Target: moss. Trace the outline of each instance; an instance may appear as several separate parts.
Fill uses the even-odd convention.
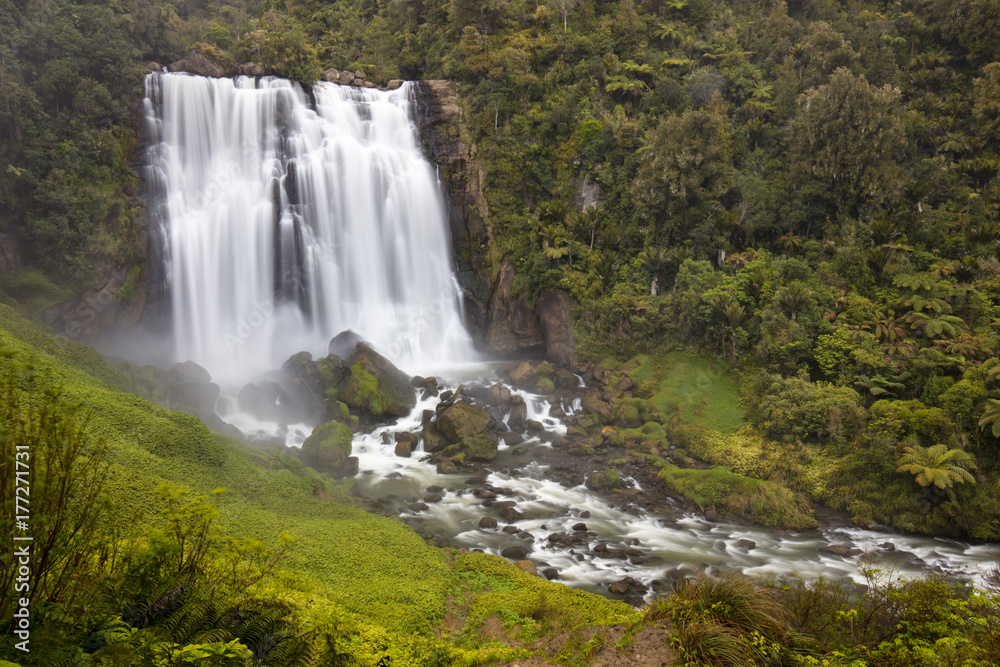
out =
[[[718,510],[750,522],[796,530],[815,527],[819,525],[812,516],[808,501],[803,497],[778,484],[737,475],[727,468],[719,467],[703,470],[682,469],[670,464],[665,464],[659,474],[667,488],[704,507],[713,506]]]
[[[536,385],[536,391],[543,394],[548,394],[554,391],[555,387],[553,380],[551,378],[542,376],[538,378]]]
[[[346,403],[353,407],[366,410],[374,416],[381,416],[385,410],[377,379],[359,364],[354,364],[350,369],[350,377],[340,393]]]
[[[327,472],[334,472],[342,466],[350,455],[353,436],[351,429],[338,421],[330,421],[316,427],[302,445],[302,452],[307,462],[319,470]]]

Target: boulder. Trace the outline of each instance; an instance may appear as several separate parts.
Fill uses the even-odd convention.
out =
[[[404,84],[404,80],[398,79],[393,79],[388,81],[386,88],[388,90],[395,90],[399,88]]]
[[[419,441],[419,437],[413,433],[403,432],[395,433],[395,456],[410,457],[413,449],[417,447]]]
[[[346,71],[340,73],[339,83],[343,85],[349,85],[353,82],[355,77],[353,73]]]
[[[579,387],[579,379],[570,370],[563,368],[556,369],[555,380],[555,386],[560,389],[575,389]]]
[[[354,74],[355,78],[363,80],[366,79],[366,75],[364,71],[360,70],[358,70],[354,72]]]
[[[490,517],[482,517],[479,522],[478,525],[480,529],[496,529],[498,524],[497,519]]]
[[[325,382],[317,364],[308,351],[302,351],[293,355],[281,365],[282,383],[289,400],[285,403],[296,420],[303,419],[309,421],[315,421],[325,417]],[[294,419],[291,415],[287,419]]]
[[[338,334],[329,341],[328,348],[328,354],[335,355],[343,359],[348,359],[358,344],[366,341],[358,334],[349,329]]]
[[[506,522],[511,523],[524,519],[524,515],[514,507],[505,507],[500,510],[499,514]]]
[[[546,352],[547,356],[551,361],[560,365],[572,365],[575,347],[573,335],[573,327],[574,323],[572,312],[578,305],[569,293],[562,291],[545,292],[539,297],[536,310],[545,341]]]
[[[474,436],[476,437],[465,438],[458,447],[458,452],[465,455],[465,460],[478,461],[483,461],[487,462],[496,460],[497,454],[497,442],[489,438],[482,436]]]
[[[325,82],[335,82],[339,81],[340,75],[340,71],[334,68],[329,68],[323,72],[322,76]]]
[[[549,567],[542,570],[542,574],[548,580],[553,580],[558,578],[559,574],[556,568]]]
[[[523,571],[528,573],[534,576],[538,576],[538,573],[536,565],[530,561],[525,559],[515,561],[514,565]]]
[[[252,62],[248,62],[238,65],[238,72],[243,75],[248,76],[262,76],[266,75],[266,71],[262,65]]]
[[[860,549],[839,545],[829,545],[819,549],[819,553],[837,556],[843,558],[847,558],[862,555],[863,551]]]
[[[197,416],[215,414],[215,405],[220,395],[220,389],[217,384],[206,382],[181,382],[170,388],[168,395],[168,408],[184,411]]]
[[[448,446],[448,442],[438,431],[434,423],[428,423],[424,428],[421,435],[424,441],[424,448],[427,453],[435,453],[444,449]]]
[[[373,82],[367,81],[362,82],[362,87],[367,88],[373,89],[377,87]]]
[[[465,441],[465,439],[480,435],[485,432],[492,419],[486,411],[463,401],[456,401],[438,416],[436,424],[437,431],[450,444],[457,444]]]
[[[525,422],[527,418],[527,407],[523,397],[518,395],[513,397],[511,401],[513,405],[507,420],[508,426],[513,430],[519,430],[524,427]]]
[[[752,540],[747,539],[743,538],[745,539],[740,539],[737,543],[737,547],[747,552],[753,549],[758,545]]]
[[[163,67],[158,63],[154,61],[147,61],[144,65],[144,71],[148,73],[157,73],[162,72]]]
[[[514,560],[520,560],[525,558],[529,552],[528,547],[520,545],[505,548],[500,552],[502,557]]]
[[[210,373],[205,369],[193,361],[186,361],[173,364],[169,372],[170,376],[180,382],[209,383],[212,379]]]
[[[186,59],[171,63],[168,67],[168,71],[173,72],[186,72],[202,76],[218,78],[226,76],[226,72],[223,67],[213,62],[200,52],[196,50],[192,50],[188,55]]]
[[[613,411],[611,405],[600,398],[600,393],[595,390],[589,390],[584,396],[582,402],[582,407],[586,413],[595,415],[602,421],[609,421],[613,415]]]
[[[554,369],[547,362],[535,363],[524,361],[519,364],[509,372],[508,376],[511,382],[519,388],[530,391],[535,391],[539,386],[543,379],[548,380],[548,389],[553,388],[552,378],[554,377]]]
[[[341,423],[334,421],[330,421],[316,427],[302,445],[302,456],[306,463],[320,472],[337,474],[342,472],[350,456],[353,435],[350,429]]]
[[[347,362],[350,368],[350,373],[338,395],[347,404],[352,407],[365,410],[374,417],[380,417],[384,415],[399,417],[408,415],[416,405],[416,394],[410,383],[410,377],[391,364],[387,359],[363,343],[358,343]]]

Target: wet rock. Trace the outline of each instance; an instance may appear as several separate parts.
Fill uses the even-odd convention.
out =
[[[555,386],[559,389],[566,390],[578,388],[579,382],[578,378],[569,370],[565,368],[557,368],[555,374]]]
[[[595,390],[590,390],[584,396],[582,402],[582,406],[585,411],[590,414],[596,415],[601,421],[606,422],[612,418],[613,412],[611,405],[605,401],[601,399],[600,394]]]
[[[890,542],[886,542],[879,545],[881,549],[888,552],[893,552],[897,550],[894,544]]]
[[[584,511],[580,513],[580,518],[587,519],[591,517],[590,511]]]
[[[500,552],[502,557],[514,560],[520,560],[525,558],[529,551],[528,547],[520,545],[505,548]]]
[[[500,438],[506,446],[513,447],[523,443],[526,439],[519,433],[511,431],[510,432],[506,432],[500,435]]]
[[[415,512],[428,510],[429,506],[427,504],[417,501],[419,502],[414,502],[409,505],[410,509]]]
[[[864,552],[860,549],[839,545],[829,545],[819,549],[819,553],[827,554],[837,556],[843,558],[849,558],[860,555]]]
[[[355,77],[353,73],[346,71],[342,71],[338,82],[343,85],[349,85],[353,82]]]
[[[436,485],[429,485],[425,490],[429,493],[440,493],[444,491],[443,487]]]
[[[177,362],[169,369],[169,375],[178,382],[205,383],[210,383],[212,379],[210,373],[203,367],[192,361]]]
[[[515,534],[519,532],[519,530],[516,526],[510,525],[506,525],[501,531],[508,534]]]
[[[439,474],[452,474],[457,472],[457,467],[455,463],[449,459],[445,458],[438,462],[436,469]]]
[[[339,333],[331,339],[328,345],[328,353],[336,356],[342,359],[347,359],[352,353],[358,344],[366,341],[358,334],[349,329]]]
[[[540,422],[536,420],[526,420],[525,424],[529,432],[537,433],[543,431],[544,431],[544,425]]]
[[[421,426],[426,426],[432,420],[435,415],[435,410],[425,409],[422,413],[421,422]]]
[[[387,359],[363,343],[358,343],[347,362],[351,372],[339,394],[346,404],[366,411],[377,418],[383,415],[400,417],[408,415],[416,404],[416,393],[410,385],[410,377],[398,369]]]
[[[419,444],[419,438],[415,434],[404,432],[397,432],[395,436],[396,445],[394,450],[395,456],[406,457],[410,457],[413,450]]]
[[[465,482],[466,485],[481,485],[486,484],[486,479],[482,477],[470,477]]]
[[[423,500],[425,503],[432,504],[440,502],[443,499],[441,495],[437,494],[428,494],[424,496]]]
[[[722,519],[718,512],[713,508],[709,508],[705,510],[704,516],[706,520],[715,523],[719,522]]]
[[[520,396],[514,396],[511,400],[511,409],[507,421],[508,426],[513,430],[520,430],[524,425],[527,418],[527,407],[524,399]]]
[[[745,539],[740,539],[737,543],[737,547],[747,552],[751,550],[756,548],[756,542],[755,541],[743,538]]]
[[[329,82],[335,82],[339,81],[340,75],[340,71],[334,68],[330,68],[322,72],[322,74],[324,81]]]
[[[589,529],[588,528],[586,524],[581,522],[576,524],[572,526],[572,530],[585,532]]]
[[[528,560],[523,559],[517,561],[514,563],[519,569],[532,575],[537,577],[538,573],[537,568],[535,564]]]
[[[387,82],[386,89],[389,90],[395,90],[399,88],[404,84],[404,80],[400,79],[392,79]]]
[[[524,514],[513,507],[504,507],[500,512],[500,516],[509,523],[513,523],[524,519]]]
[[[623,579],[609,584],[608,588],[611,593],[619,595],[623,595],[628,592],[630,587],[626,580]]]
[[[302,445],[302,455],[305,462],[312,467],[321,472],[334,473],[343,473],[342,469],[351,453],[351,445],[353,434],[349,428],[335,421],[331,421],[316,427]]]
[[[542,575],[548,580],[553,580],[558,578],[559,574],[556,568],[549,567],[542,570]]]
[[[496,529],[498,525],[497,519],[490,517],[482,517],[477,525],[481,529]]]
[[[457,444],[468,438],[478,436],[485,432],[492,419],[486,411],[463,401],[457,401],[438,416],[435,428],[445,439],[450,444]]]

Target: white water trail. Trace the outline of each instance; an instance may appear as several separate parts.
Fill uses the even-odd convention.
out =
[[[472,359],[472,344],[462,322],[460,291],[453,274],[445,204],[435,170],[422,154],[412,116],[410,83],[393,92],[317,83],[312,89],[314,104],[299,86],[277,78],[212,79],[184,74],[152,74],[147,77],[145,109],[151,139],[150,168],[156,201],[151,210],[167,241],[167,279],[172,302],[175,360],[193,360],[208,369],[218,383],[235,384],[280,366],[290,355],[303,349],[325,357],[330,338],[351,328],[404,369]]]

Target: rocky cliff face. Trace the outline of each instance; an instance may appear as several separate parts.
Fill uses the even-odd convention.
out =
[[[439,174],[449,199],[449,225],[459,281],[463,291],[467,327],[473,334],[479,344],[483,343],[488,324],[488,305],[492,286],[486,262],[486,252],[492,240],[487,200],[484,195],[485,167],[477,155],[476,147],[465,138],[466,128],[464,116],[455,86],[452,82],[443,80],[429,80],[416,83],[416,119],[424,143],[430,157],[440,169]]]
[[[417,123],[429,155],[440,168],[440,176],[447,189],[450,207],[449,221],[459,280],[464,293],[467,325],[479,344],[488,352],[502,356],[531,356],[544,354],[555,363],[570,365],[573,357],[572,312],[575,302],[568,293],[553,292],[542,295],[534,308],[515,288],[516,268],[509,262],[505,262],[495,281],[491,281],[486,261],[486,253],[493,240],[485,194],[485,167],[469,140],[463,112],[455,85],[450,81],[431,80],[417,82]]]

